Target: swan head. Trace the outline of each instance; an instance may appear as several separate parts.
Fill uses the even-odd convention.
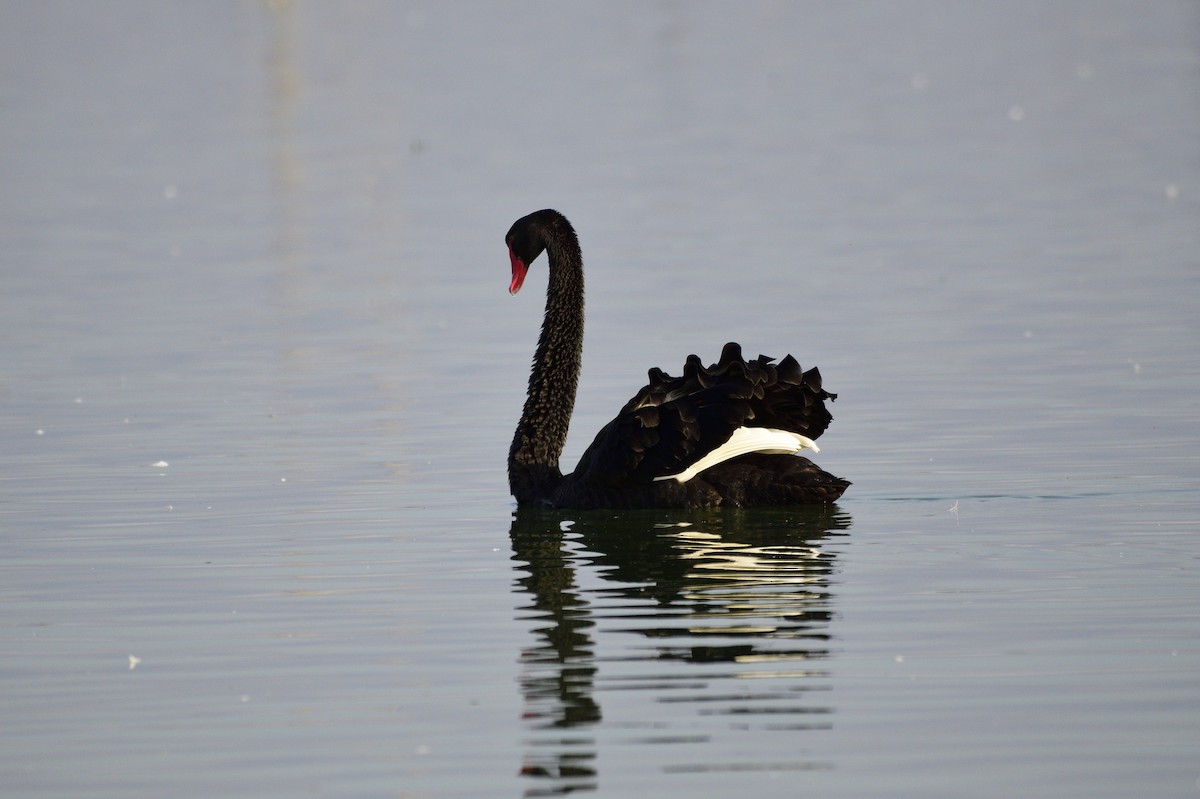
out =
[[[506,235],[506,243],[508,247],[512,270],[512,278],[509,289],[510,294],[515,295],[520,289],[527,274],[529,266],[545,249],[545,238],[537,214],[531,214],[516,221]]]
[[[526,276],[530,264],[554,243],[562,244],[566,241],[575,241],[574,232],[569,223],[560,213],[551,209],[545,209],[530,214],[517,220],[507,232],[505,239],[509,252],[512,269],[512,278],[509,289],[510,294],[516,294],[520,289]]]

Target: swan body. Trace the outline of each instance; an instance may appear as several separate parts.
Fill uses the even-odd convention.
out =
[[[827,473],[797,452],[808,449],[819,451],[815,441],[833,420],[823,401],[837,396],[823,390],[818,369],[803,370],[791,355],[776,363],[765,355],[746,361],[737,343],[726,344],[718,362],[705,368],[695,354],[688,357],[681,377],[672,377],[656,368],[649,371],[648,382],[597,435],[572,474],[562,475],[558,462],[567,436],[581,365],[584,302],[582,253],[574,229],[562,214],[547,208],[516,220],[506,236],[512,270],[510,294],[519,292],[531,263],[545,251],[550,266],[545,315],[530,375],[527,399],[510,448],[508,468],[510,488],[518,503],[580,508],[705,507],[796,504],[835,501],[851,483]]]

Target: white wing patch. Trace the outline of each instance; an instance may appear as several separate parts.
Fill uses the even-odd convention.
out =
[[[784,430],[765,428],[739,427],[724,444],[710,452],[685,470],[676,474],[656,477],[656,481],[673,479],[681,483],[686,482],[710,467],[739,456],[755,452],[767,454],[796,454],[805,449],[809,449],[819,453],[819,449],[814,441],[804,436]]]

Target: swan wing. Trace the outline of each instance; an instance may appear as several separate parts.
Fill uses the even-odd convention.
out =
[[[726,344],[718,363],[705,368],[694,354],[687,359],[682,377],[672,377],[658,369],[650,369],[648,382],[600,432],[581,458],[575,474],[578,479],[611,485],[646,483],[666,479],[685,481],[713,465],[750,452],[783,453],[817,448],[814,441],[828,426],[832,418],[823,401],[837,397],[822,389],[820,374],[815,368],[804,372],[790,354],[777,364],[764,355],[746,362],[737,343]]]

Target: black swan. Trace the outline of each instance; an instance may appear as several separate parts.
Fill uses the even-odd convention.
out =
[[[512,266],[511,295],[519,292],[531,262],[546,251],[549,276],[544,320],[532,366],[526,403],[512,442],[508,463],[510,489],[518,503],[569,508],[688,508],[777,505],[832,502],[851,484],[826,472],[796,453],[803,449],[819,450],[812,439],[819,437],[833,419],[823,401],[837,398],[823,389],[817,368],[804,371],[790,354],[777,364],[766,356],[744,361],[739,344],[727,343],[717,364],[704,368],[696,355],[689,355],[681,378],[671,377],[655,367],[649,371],[649,381],[596,436],[572,474],[562,475],[559,465],[575,401],[581,362],[584,319],[583,261],[577,235],[566,217],[548,208],[518,219],[505,236]]]

